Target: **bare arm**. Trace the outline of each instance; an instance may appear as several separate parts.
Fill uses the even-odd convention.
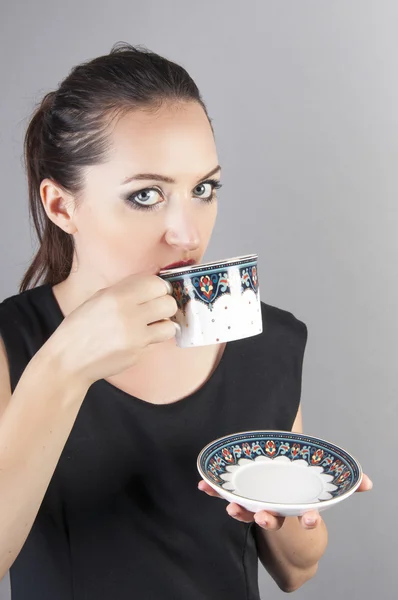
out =
[[[325,523],[321,520],[320,524],[314,529],[305,530],[301,525],[297,517],[286,517],[279,531],[267,531],[256,524],[255,531],[260,561],[279,586],[283,591],[290,592],[297,589],[314,576],[318,568],[318,563],[327,548],[328,534]],[[301,406],[292,428],[293,432],[303,433]]]
[[[170,290],[163,280],[153,275],[131,275],[113,286],[100,290],[68,315],[28,364],[11,397],[7,358],[3,344],[0,345],[0,579],[10,567],[22,548],[31,529],[61,454],[90,385],[99,379],[122,372],[139,360],[147,345],[171,339],[175,336],[176,326],[170,319],[177,310],[176,300],[169,295]]]
[[[28,364],[11,397],[7,356],[2,342],[0,339],[0,579],[4,576],[18,555],[30,531],[58,461],[89,386],[77,377],[72,377],[63,371],[61,354],[51,337]]]

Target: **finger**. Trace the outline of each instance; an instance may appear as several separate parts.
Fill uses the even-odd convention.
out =
[[[173,293],[173,287],[170,281],[169,281],[158,276],[164,283],[166,287],[167,293],[167,294],[172,295]]]
[[[254,518],[254,513],[249,511],[243,507],[235,503],[230,503],[226,509],[229,515],[240,522],[249,523],[253,522]]]
[[[162,279],[156,275],[142,275],[136,274],[127,277],[121,281],[119,285],[125,287],[129,292],[133,291],[134,297],[137,304],[142,304],[150,300],[164,296],[172,293],[172,287],[170,283]]]
[[[180,326],[176,323],[167,319],[154,323],[147,326],[148,334],[148,345],[155,343],[159,343],[174,338],[177,332],[180,331]]]
[[[373,483],[369,477],[365,474],[363,474],[362,480],[360,485],[357,489],[356,492],[361,492],[370,491],[373,487]]]
[[[254,515],[254,519],[257,524],[262,528],[268,531],[278,531],[282,527],[286,517],[282,517],[276,516],[271,514],[266,511],[259,511]]]
[[[162,320],[171,318],[177,312],[178,308],[176,300],[172,296],[167,295],[153,299],[145,303],[140,305],[139,309],[143,314],[144,322],[149,325]]]
[[[222,498],[212,487],[205,482],[206,481],[201,480],[198,484],[198,488],[210,496],[215,497]]]
[[[300,524],[305,528],[303,529],[314,529],[319,526],[319,525],[321,521],[321,517],[318,511],[309,511],[303,515],[299,517]]]

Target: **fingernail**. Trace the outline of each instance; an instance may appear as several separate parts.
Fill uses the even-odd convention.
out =
[[[167,293],[171,295],[173,294],[173,287],[172,285],[168,280],[164,280],[167,288]]]
[[[176,334],[181,334],[181,326],[177,323],[173,321],[173,323],[176,329]]]
[[[163,281],[166,287],[167,294],[172,294],[173,292],[173,288],[171,284],[168,280],[164,279],[158,275],[156,276]]]
[[[262,521],[259,523],[261,527],[266,528],[268,526],[268,522],[266,521]]]
[[[311,526],[315,525],[316,521],[316,519],[312,518],[305,518],[304,521],[307,526]]]
[[[268,526],[268,521],[264,520],[256,520],[255,518],[255,521],[257,524],[258,525],[265,528],[266,527]]]

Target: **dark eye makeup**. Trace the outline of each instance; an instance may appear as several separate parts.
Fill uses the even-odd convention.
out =
[[[151,192],[155,192],[161,196],[163,196],[162,190],[157,186],[153,186],[144,188],[126,196],[124,200],[129,208],[136,210],[143,210],[147,211],[152,210],[158,210],[163,202],[156,202],[152,204],[145,204],[146,200],[150,201],[152,197],[144,198],[137,198],[141,195],[148,196]],[[220,189],[222,185],[219,180],[213,179],[209,179],[196,185],[193,191],[193,197],[201,199],[205,203],[209,204],[215,200],[216,194],[216,190]],[[211,186],[211,194],[207,197],[201,197],[195,190],[207,184]]]

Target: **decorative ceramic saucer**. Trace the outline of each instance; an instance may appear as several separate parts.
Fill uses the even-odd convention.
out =
[[[320,512],[349,497],[360,485],[362,478],[362,469],[356,459],[345,450],[327,441],[313,436],[293,432],[264,430],[262,431],[247,431],[225,436],[208,444],[199,454],[197,462],[198,471],[205,481],[226,500],[236,503],[253,512],[265,510],[275,515],[286,516],[299,516],[314,508]]]

